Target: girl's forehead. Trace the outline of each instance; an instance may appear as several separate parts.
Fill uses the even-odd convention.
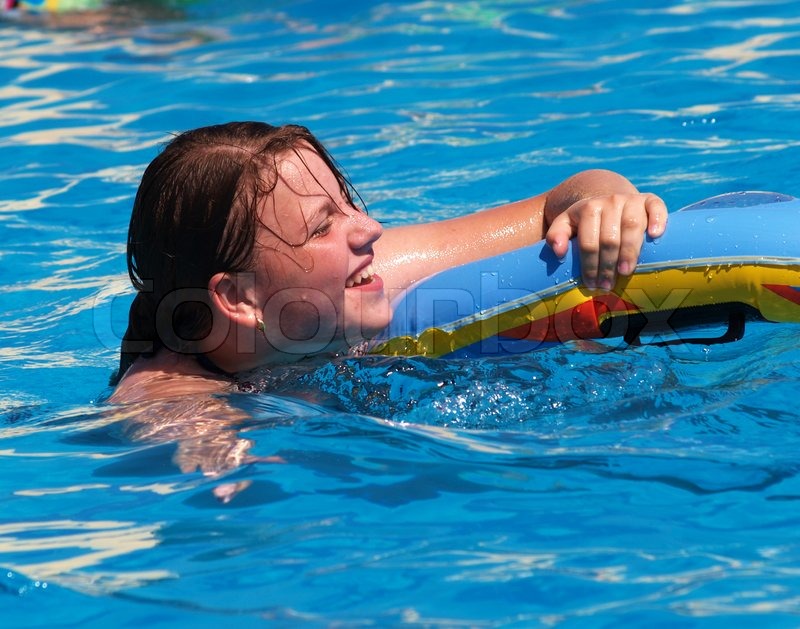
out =
[[[338,188],[338,182],[334,174],[317,152],[306,146],[301,146],[297,150],[289,151],[279,161],[277,167],[278,182],[277,187],[286,189],[281,191],[303,195],[325,194],[332,195]]]

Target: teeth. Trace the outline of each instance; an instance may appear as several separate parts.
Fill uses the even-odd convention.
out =
[[[366,281],[370,281],[374,273],[374,269],[372,264],[369,264],[366,268],[359,273],[353,276],[346,281],[346,287],[349,288],[359,285]]]

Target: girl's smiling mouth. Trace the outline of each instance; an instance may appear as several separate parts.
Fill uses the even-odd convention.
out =
[[[379,279],[374,273],[373,265],[371,263],[362,269],[356,272],[350,277],[347,279],[345,284],[346,288],[352,288],[358,286],[364,286],[373,283],[375,279]]]

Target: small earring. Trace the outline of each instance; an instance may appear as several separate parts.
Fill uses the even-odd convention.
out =
[[[263,320],[259,318],[256,318],[257,325],[257,329],[261,332],[265,339],[266,341],[266,331],[265,324]]]

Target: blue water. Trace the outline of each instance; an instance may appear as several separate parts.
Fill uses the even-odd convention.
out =
[[[452,216],[538,193],[583,167],[611,167],[664,198],[672,209],[718,193],[751,189],[800,195],[800,23],[794,1],[584,1],[260,2],[192,3],[171,17],[144,14],[82,27],[49,21],[0,21],[0,378],[0,605],[3,627],[278,626],[578,627],[795,627],[800,621],[800,413],[796,404],[800,363],[798,326],[753,325],[741,342],[723,346],[614,349],[591,342],[508,358],[464,361],[371,357],[285,368],[260,374],[228,401],[246,415],[240,433],[263,461],[244,465],[220,479],[179,472],[174,441],[133,441],[125,428],[142,408],[112,409],[104,403],[130,298],[123,257],[130,204],[142,170],[172,131],[234,119],[303,122],[322,138],[353,179],[373,215],[388,224]],[[245,488],[226,504],[213,496],[221,481]]]

